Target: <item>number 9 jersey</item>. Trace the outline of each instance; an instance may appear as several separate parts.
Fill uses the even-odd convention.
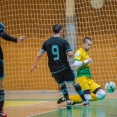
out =
[[[50,69],[50,72],[52,72],[52,74],[60,72],[66,69],[69,65],[68,60],[67,62],[67,57],[66,52],[71,51],[72,51],[68,42],[68,41],[58,36],[54,36],[50,38],[44,42],[41,50],[39,51],[43,54],[46,50],[47,51],[48,61],[48,65]]]

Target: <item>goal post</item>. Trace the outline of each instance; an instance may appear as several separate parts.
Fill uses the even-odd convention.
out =
[[[73,52],[74,54],[77,49],[78,48],[77,45],[78,37],[77,39],[78,32],[77,28],[77,24],[75,12],[75,0],[66,0],[66,7],[65,12],[66,10],[65,15],[66,13],[65,22],[65,39],[67,39],[70,44],[71,48]],[[68,83],[67,86],[69,90],[68,89],[69,93],[74,93],[75,91],[75,90],[72,85],[73,84]],[[72,57],[68,57],[68,61],[70,65],[73,64],[74,60],[74,56]],[[76,71],[74,71],[75,75],[76,77]]]

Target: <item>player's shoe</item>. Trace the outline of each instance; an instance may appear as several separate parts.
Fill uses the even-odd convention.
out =
[[[64,97],[62,96],[57,100],[57,104],[59,104],[65,101],[66,101]]]
[[[88,101],[84,101],[83,104],[83,106],[88,106],[89,104],[89,102]]]
[[[57,100],[57,104],[58,104],[62,103],[66,101],[64,97],[62,96]],[[81,104],[83,102],[79,102],[71,101],[72,106],[73,105],[77,104]]]
[[[2,112],[0,113],[0,117],[7,117],[7,115]]]
[[[82,102],[78,102],[72,101],[72,105],[79,104],[83,103]]]
[[[67,99],[66,104],[67,109],[71,109],[72,107],[71,101],[69,99],[68,101]]]

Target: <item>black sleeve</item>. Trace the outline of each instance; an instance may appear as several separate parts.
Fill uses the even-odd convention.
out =
[[[42,46],[42,49],[46,51],[46,46],[45,41]]]
[[[3,31],[1,32],[0,33],[0,37],[1,37],[5,40],[10,41],[17,42],[17,38],[15,38],[7,34],[7,33]]]
[[[65,46],[66,52],[71,51],[73,50],[71,48],[70,45],[66,39],[65,42]]]

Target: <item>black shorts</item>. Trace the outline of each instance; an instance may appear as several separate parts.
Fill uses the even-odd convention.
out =
[[[0,60],[0,79],[4,78],[5,77],[4,72],[4,64],[3,60]]]
[[[52,76],[58,84],[60,84],[64,82],[64,81],[69,82],[76,80],[75,79],[74,69],[73,71],[71,68],[72,67],[67,67],[66,69],[60,72],[53,74],[52,75]]]

